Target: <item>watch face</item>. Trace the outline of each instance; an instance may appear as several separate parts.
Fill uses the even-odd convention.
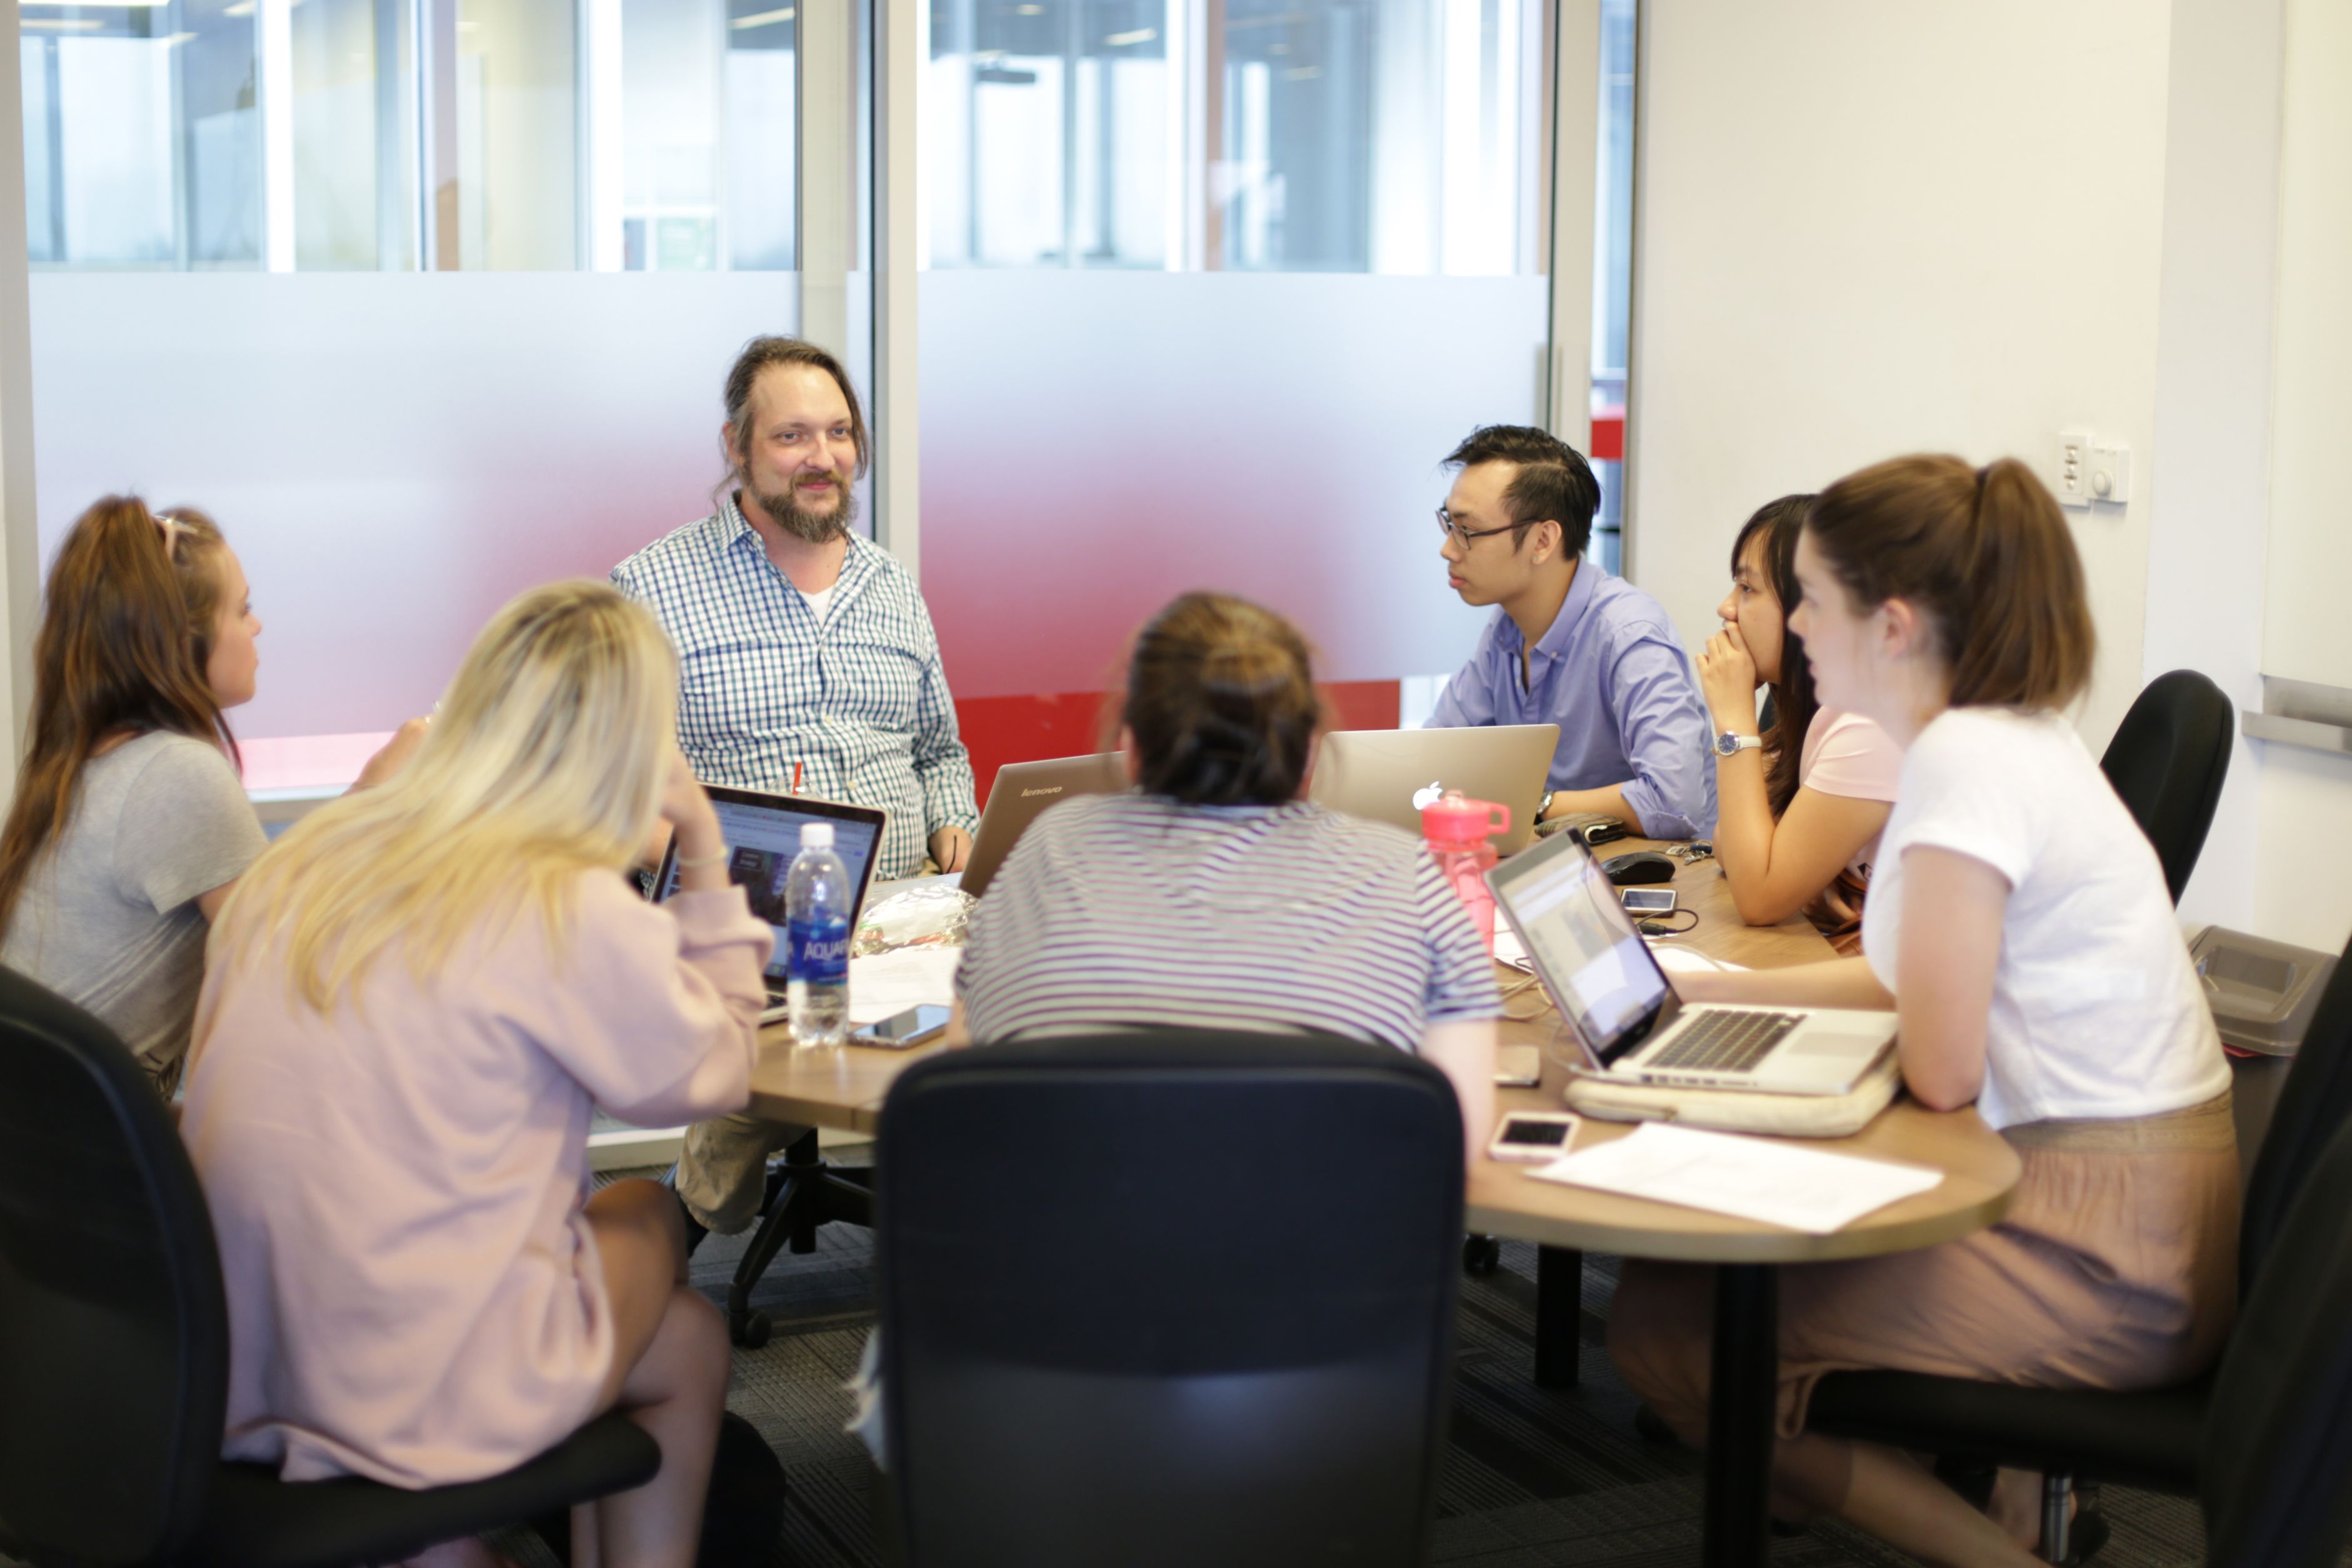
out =
[[[1735,755],[1738,748],[1737,737],[1727,731],[1718,735],[1715,743],[1715,749],[1718,756],[1728,757]]]

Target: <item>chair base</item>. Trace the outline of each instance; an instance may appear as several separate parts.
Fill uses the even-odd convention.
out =
[[[866,1183],[829,1166],[819,1152],[817,1130],[812,1127],[787,1146],[783,1159],[770,1172],[762,1221],[740,1262],[728,1293],[728,1318],[731,1342],[740,1348],[758,1349],[767,1342],[772,1326],[766,1314],[750,1307],[751,1293],[787,1241],[795,1255],[814,1251],[816,1228],[825,1223],[845,1222],[872,1228],[874,1197]]]

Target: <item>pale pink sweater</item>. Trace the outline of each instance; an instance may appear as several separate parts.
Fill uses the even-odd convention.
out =
[[[679,1124],[744,1106],[772,936],[735,887],[647,905],[614,873],[583,873],[561,952],[533,914],[461,943],[430,984],[419,987],[397,945],[379,956],[351,999],[323,1017],[291,995],[280,947],[232,972],[214,956],[198,1005],[182,1129],[209,1199],[231,1318],[226,1455],[278,1465],[292,1481],[351,1473],[412,1489],[499,1473],[556,1443],[590,1416],[615,1351],[597,1251],[582,1213],[591,1182],[586,1138],[593,1104],[638,1124]]]

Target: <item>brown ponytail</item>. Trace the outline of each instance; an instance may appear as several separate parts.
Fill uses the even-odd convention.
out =
[[[1921,455],[1883,462],[1840,480],[1820,495],[1804,526],[1834,576],[1864,612],[1898,597],[1924,611],[1949,676],[1951,705],[2055,708],[2074,700],[2089,685],[2096,643],[2080,560],[2066,522],[2050,493],[2022,463],[2008,458],[1974,470],[1958,457]]]
[[[1296,629],[1276,613],[1234,596],[1195,591],[1175,600],[1142,628],[1133,647],[1122,720],[1134,737],[1139,782],[1145,791],[1196,805],[1276,804],[1296,799],[1306,777],[1313,739],[1322,717],[1307,644]]]
[[[84,768],[102,743],[163,730],[236,749],[205,676],[221,586],[223,542],[218,528],[199,513],[175,514],[168,529],[138,497],[107,497],[82,514],[59,549],[46,586],[44,616],[34,647],[35,693],[32,717],[15,792],[0,838],[0,934],[8,929],[32,869],[70,821]]]

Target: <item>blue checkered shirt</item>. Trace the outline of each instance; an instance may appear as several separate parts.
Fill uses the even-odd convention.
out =
[[[961,742],[932,623],[916,585],[893,556],[854,536],[821,626],[805,599],[772,563],[731,497],[719,514],[677,529],[621,562],[610,575],[617,589],[654,610],[680,654],[678,740],[688,761],[705,782],[781,793],[791,789],[794,763],[802,765],[801,793],[885,809],[889,815],[874,874],[879,879],[918,873],[930,832],[950,824],[975,831],[977,814],[968,752]]]

